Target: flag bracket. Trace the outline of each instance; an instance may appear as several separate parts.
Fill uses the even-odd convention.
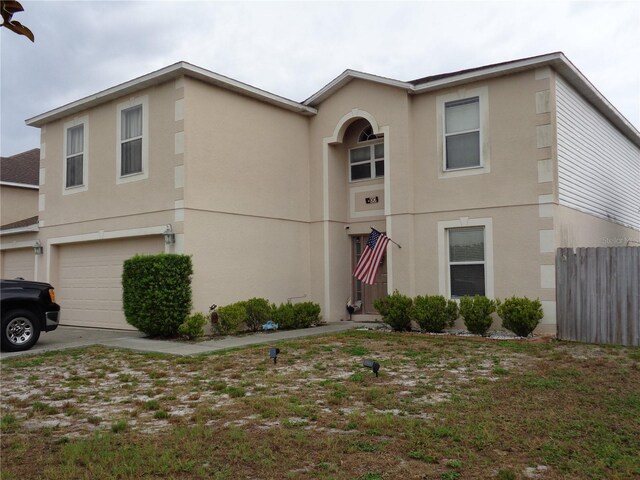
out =
[[[388,240],[397,246],[398,246],[401,250],[402,246],[387,236]],[[381,233],[378,230],[370,226],[371,230],[375,231],[379,233]]]

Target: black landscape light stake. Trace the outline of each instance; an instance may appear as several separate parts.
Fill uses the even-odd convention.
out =
[[[364,360],[363,365],[364,367],[371,368],[373,372],[378,378],[378,373],[380,368],[380,364],[379,363],[372,360]]]
[[[275,347],[271,347],[269,351],[270,358],[273,359],[273,363],[276,364],[277,362],[277,356],[280,352],[280,349]]]

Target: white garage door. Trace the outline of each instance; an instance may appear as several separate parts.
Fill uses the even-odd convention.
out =
[[[13,279],[19,277],[29,280],[34,280],[34,274],[35,260],[33,248],[22,248],[18,249],[2,250],[2,268],[1,277],[4,279]]]
[[[126,322],[122,308],[122,294],[121,277],[124,261],[136,254],[156,254],[164,251],[163,236],[139,237],[129,239],[100,241],[63,245],[58,248],[59,270],[58,285],[55,285],[57,300],[62,310],[62,324],[67,325],[135,330]]]

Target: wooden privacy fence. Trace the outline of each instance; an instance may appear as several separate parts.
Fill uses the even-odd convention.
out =
[[[629,346],[640,346],[640,247],[604,247],[597,248],[558,248],[556,256],[556,284],[557,334],[559,339],[596,343],[617,344]]]

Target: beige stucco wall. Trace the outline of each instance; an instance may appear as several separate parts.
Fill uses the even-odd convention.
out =
[[[388,247],[389,290],[397,289],[411,295],[439,292],[439,280],[437,242],[437,222],[455,220],[463,217],[492,219],[495,245],[495,296],[502,297],[518,293],[550,302],[554,299],[554,289],[541,287],[541,265],[554,262],[552,254],[541,251],[539,230],[553,228],[553,219],[539,216],[540,195],[553,195],[555,187],[553,177],[540,182],[538,161],[552,156],[551,147],[538,141],[538,127],[551,123],[550,107],[542,111],[537,106],[537,92],[549,90],[550,74],[540,75],[533,70],[477,83],[411,96],[400,89],[355,79],[320,105],[318,115],[310,120],[311,142],[311,219],[319,224],[312,239],[313,251],[322,252],[323,261],[312,261],[312,278],[324,278],[325,282],[314,281],[314,286],[322,289],[326,307],[335,318],[343,314],[344,300],[350,292],[350,250],[344,228],[349,227],[348,233],[367,233],[370,225],[389,233],[404,248]],[[486,88],[488,119],[485,130],[490,173],[448,177],[442,175],[442,151],[438,144],[438,97],[451,93]],[[348,124],[360,117],[368,118],[379,131],[384,131],[387,156],[384,184],[386,216],[352,218],[348,215],[349,191],[358,182],[348,183],[348,148],[352,144]]]
[[[38,215],[38,189],[32,189],[2,185],[0,188],[0,225],[4,225],[28,218]]]
[[[175,163],[174,144],[174,133],[175,129],[174,112],[175,97],[179,94],[172,81],[158,86],[142,90],[134,95],[118,99],[47,125],[42,135],[42,142],[46,145],[45,154],[40,167],[45,169],[45,182],[40,189],[40,194],[44,196],[45,209],[40,216],[46,227],[57,225],[69,225],[78,222],[106,219],[105,228],[109,228],[113,220],[123,216],[174,209],[174,167]],[[148,96],[149,139],[149,162],[148,179],[120,184],[116,183],[117,153],[117,105],[134,97],[144,96]],[[88,115],[88,187],[86,191],[63,195],[64,141],[64,123]]]
[[[318,300],[311,292],[309,282],[310,245],[309,238],[309,191],[308,119],[301,115],[219,88],[214,88],[194,79],[184,78],[184,128],[185,132],[184,169],[185,253],[194,256],[194,309],[206,312],[211,303],[222,305],[258,296],[277,303],[284,302],[290,297],[306,296],[305,300]]]
[[[629,228],[558,204],[555,208],[555,237],[557,248],[564,247],[614,247],[630,245],[637,245],[640,241],[640,231]]]

